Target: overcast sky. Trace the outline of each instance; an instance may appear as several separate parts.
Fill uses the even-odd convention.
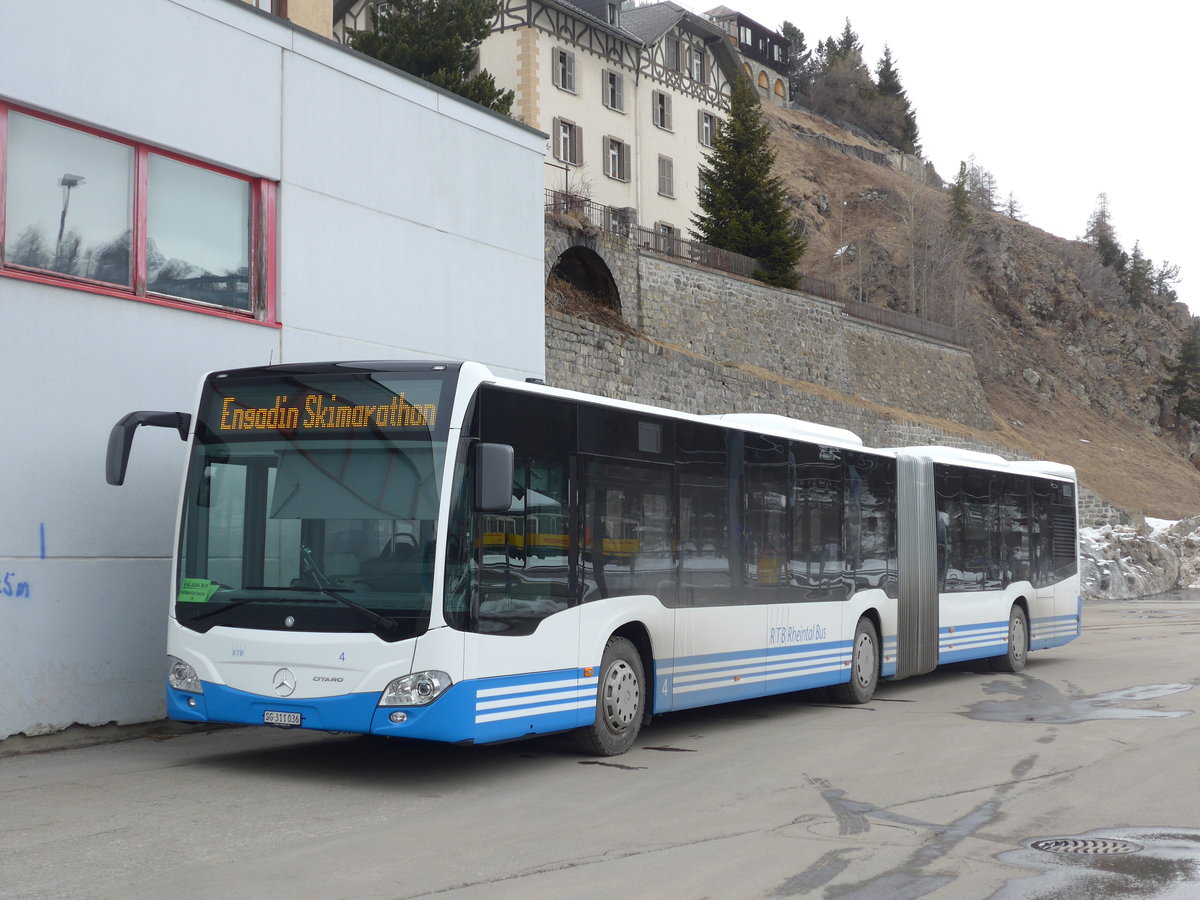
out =
[[[1108,195],[1111,219],[1126,251],[1140,240],[1142,252],[1157,264],[1167,260],[1182,267],[1178,296],[1200,315],[1200,182],[1196,92],[1200,87],[1200,70],[1195,53],[1200,36],[1200,5],[1193,0],[1141,0],[1117,4],[1108,0],[1013,0],[992,4],[923,0],[913,3],[854,0],[818,4],[779,0],[725,0],[727,5],[776,30],[788,19],[804,33],[808,47],[841,31],[847,16],[864,46],[864,58],[873,73],[886,41],[917,116],[923,153],[948,181],[970,155],[995,176],[1002,200],[1012,191],[1027,222],[1066,238],[1081,237],[1101,191]]]

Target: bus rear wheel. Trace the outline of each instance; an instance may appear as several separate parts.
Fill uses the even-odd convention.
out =
[[[878,633],[874,624],[870,619],[863,617],[857,622],[852,648],[850,682],[833,686],[830,690],[835,701],[852,704],[864,704],[872,699],[878,682],[880,668],[879,663],[879,648]]]
[[[991,668],[996,672],[1017,673],[1025,668],[1029,643],[1028,621],[1024,610],[1020,605],[1014,604],[1010,611],[1008,631],[1007,651],[1005,655],[991,658]]]
[[[624,637],[615,636],[609,639],[602,657],[597,689],[596,717],[593,724],[576,729],[573,735],[577,746],[586,753],[594,755],[613,756],[626,752],[633,744],[640,730],[645,710],[644,670],[640,656],[632,643]]]

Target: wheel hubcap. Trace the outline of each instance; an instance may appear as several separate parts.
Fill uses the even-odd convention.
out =
[[[1010,643],[1014,658],[1019,659],[1023,658],[1025,654],[1025,632],[1021,619],[1017,618],[1013,620],[1010,631]]]
[[[605,673],[603,692],[604,718],[610,730],[616,733],[622,732],[629,727],[637,713],[640,699],[640,687],[634,670],[623,660],[616,660]]]
[[[858,637],[855,650],[855,675],[859,685],[865,687],[870,684],[874,676],[876,662],[873,643],[867,634],[863,634]]]

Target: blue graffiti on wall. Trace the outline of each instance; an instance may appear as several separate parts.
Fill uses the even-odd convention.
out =
[[[23,598],[27,598],[31,597],[31,591],[29,583],[25,581],[16,580],[18,575],[14,572],[4,572],[2,581],[0,579],[0,596]]]

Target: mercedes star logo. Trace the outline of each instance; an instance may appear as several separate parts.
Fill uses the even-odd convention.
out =
[[[275,672],[272,680],[274,689],[277,695],[284,697],[291,695],[294,691],[296,686],[296,677],[290,669],[286,668],[281,668]]]

